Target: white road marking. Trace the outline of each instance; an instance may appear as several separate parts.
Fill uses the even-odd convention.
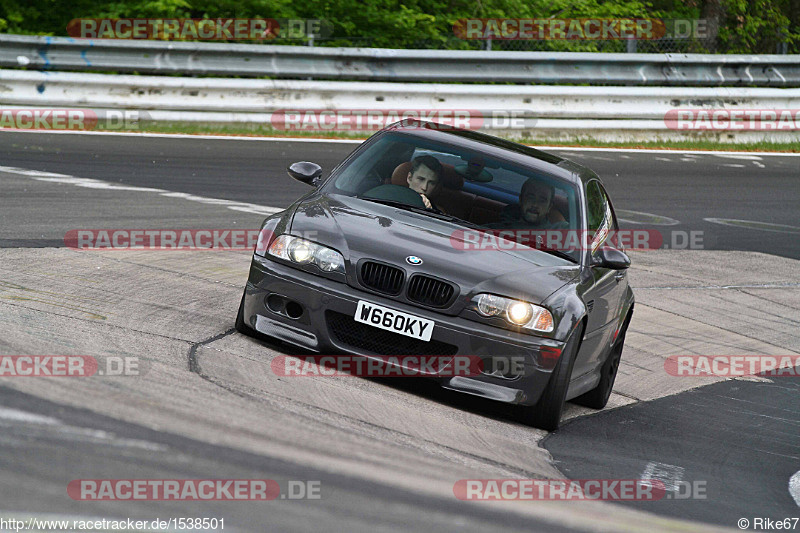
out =
[[[763,159],[759,156],[746,154],[728,154],[714,153],[713,156],[720,157],[732,159],[755,160],[759,160]]]
[[[119,136],[159,138],[200,139],[223,140],[254,141],[266,141],[335,143],[358,144],[363,143],[364,139],[327,139],[300,137],[270,137],[235,135],[191,134],[171,134],[165,133],[94,131],[54,130],[32,130],[22,129],[0,128],[0,134],[4,131],[19,133],[45,133],[63,135],[75,134],[81,135]]]
[[[271,137],[237,136],[202,134],[195,135],[189,134],[176,134],[92,131],[50,130],[30,130],[0,129],[1,135],[4,131],[31,134],[44,133],[62,135],[90,135],[123,136],[159,138],[204,139],[238,141],[331,143],[358,144],[362,143],[364,139],[320,139],[300,137]],[[563,152],[602,152],[625,153],[664,154],[726,155],[738,156],[755,155],[762,157],[770,156],[781,157],[800,157],[800,153],[790,152],[751,152],[667,149],[604,148],[596,147],[578,147],[535,145],[528,145],[538,149]]]
[[[760,168],[766,168],[766,166],[758,161],[752,161],[752,163],[756,166]]]
[[[767,283],[763,284],[751,284],[729,285],[717,285],[695,286],[686,285],[684,286],[655,286],[651,287],[631,285],[632,288],[638,290],[707,290],[705,289],[716,290],[720,289],[724,290],[731,289],[754,288],[789,288],[800,287],[800,283]]]
[[[18,444],[24,445],[38,437],[57,438],[68,441],[77,442],[86,442],[121,447],[137,448],[155,451],[163,451],[166,447],[156,443],[138,439],[119,438],[113,433],[104,431],[68,425],[55,418],[12,408],[0,407],[0,442],[13,445]]]
[[[743,228],[752,229],[775,232],[795,234],[800,234],[800,227],[787,225],[734,219],[714,218],[704,218],[705,221],[717,224],[725,225]]]
[[[655,160],[663,161],[668,162],[672,162],[672,159],[661,157],[654,157]]]
[[[618,209],[616,211],[619,221],[636,224],[645,224],[663,226],[670,226],[679,224],[679,221],[675,219],[655,214],[642,212]]]
[[[57,419],[20,410],[4,407],[0,407],[0,424],[3,421],[37,424],[48,425],[55,425],[60,423]]]
[[[794,500],[797,505],[800,506],[800,471],[798,471],[790,478],[788,486],[790,494]]]
[[[284,208],[260,205],[223,199],[204,197],[181,192],[175,192],[157,188],[120,185],[96,179],[82,178],[63,174],[11,167],[0,166],[0,171],[29,177],[38,181],[67,184],[85,188],[135,192],[156,193],[162,196],[187,200],[209,205],[216,205],[223,206],[231,210],[257,214],[267,216],[282,211]]]
[[[727,167],[738,168],[743,168],[746,166],[742,164],[722,164],[721,166]]]
[[[665,490],[673,492],[678,491],[685,471],[683,467],[657,462],[648,462],[640,478],[646,486],[648,480],[658,480],[665,484]]]
[[[47,176],[41,176],[31,173],[24,173],[27,175],[40,181],[69,184],[87,188],[111,190],[140,191],[138,192],[167,192],[163,189],[131,186],[118,185],[103,181],[85,178],[79,178],[68,176],[57,177]]]

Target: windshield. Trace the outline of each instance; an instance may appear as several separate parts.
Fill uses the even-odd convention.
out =
[[[468,228],[482,230],[479,237],[467,234],[465,238],[500,247],[505,245],[497,240],[514,241],[515,249],[535,247],[547,251],[565,252],[570,259],[579,262],[579,250],[564,245],[568,234],[580,230],[580,216],[576,186],[568,181],[505,160],[489,158],[476,151],[399,133],[383,135],[340,170],[334,178],[325,185],[325,192],[357,197],[366,201],[377,202],[447,220]]]

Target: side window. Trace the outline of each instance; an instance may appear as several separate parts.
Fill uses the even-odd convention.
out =
[[[603,195],[604,200],[607,206],[607,211],[606,215],[610,223],[610,228],[615,232],[619,231],[619,228],[616,216],[610,200],[604,188],[600,186],[601,191]]]
[[[621,239],[617,218],[610,200],[604,188],[600,186],[601,191],[607,207],[606,215],[609,221],[609,227],[611,231],[611,236],[608,240],[608,244],[620,250],[625,251],[625,245],[622,238]]]
[[[595,231],[599,230],[605,218],[607,202],[604,195],[596,181],[591,181],[586,188],[588,219],[588,230]]]
[[[615,223],[607,197],[597,181],[590,181],[586,188],[588,225],[589,232],[592,237],[591,247],[592,253],[605,241],[608,236],[610,231]]]

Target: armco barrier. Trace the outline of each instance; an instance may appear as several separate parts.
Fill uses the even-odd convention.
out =
[[[283,110],[335,110],[359,109],[382,110],[415,109],[501,111],[512,114],[518,119],[514,123],[487,125],[496,132],[532,138],[571,138],[589,136],[600,139],[636,140],[682,138],[698,132],[677,132],[669,129],[664,120],[670,110],[692,108],[740,110],[757,109],[800,109],[800,89],[748,88],[621,87],[427,84],[214,78],[194,78],[31,71],[0,69],[0,104],[4,107],[46,107],[141,110],[152,120],[252,124],[270,124],[273,112]],[[704,132],[701,137],[723,140],[799,140],[798,132],[740,132]]]
[[[425,84],[357,82],[328,82],[293,80],[264,80],[217,78],[194,78],[27,71],[0,69],[0,79],[3,89],[0,95],[0,102],[13,105],[68,106],[229,113],[263,113],[281,109],[435,109],[516,110],[535,118],[634,119],[662,120],[671,109],[693,107],[750,109],[757,108],[787,109],[800,107],[800,89],[738,88],[679,88],[558,86]]]
[[[0,67],[23,67],[46,70],[135,72],[157,74],[209,75],[306,79],[411,82],[588,84],[604,85],[800,87],[800,57],[793,55],[620,54],[586,53],[516,52],[307,47],[196,42],[142,41],[103,39],[95,40],[37,36],[0,35]]]

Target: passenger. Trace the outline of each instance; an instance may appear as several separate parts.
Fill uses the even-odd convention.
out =
[[[565,219],[554,223],[550,221],[549,217],[552,207],[555,190],[553,186],[534,178],[530,178],[523,184],[519,197],[519,209],[510,211],[504,219],[498,222],[488,225],[489,228],[511,228],[548,230],[553,229],[569,229],[569,224]]]
[[[427,155],[417,157],[412,160],[411,170],[407,176],[407,180],[409,188],[420,194],[424,205],[428,209],[433,209],[442,212],[431,200],[439,191],[441,187],[441,183],[440,179],[442,171],[442,165],[435,157]]]

